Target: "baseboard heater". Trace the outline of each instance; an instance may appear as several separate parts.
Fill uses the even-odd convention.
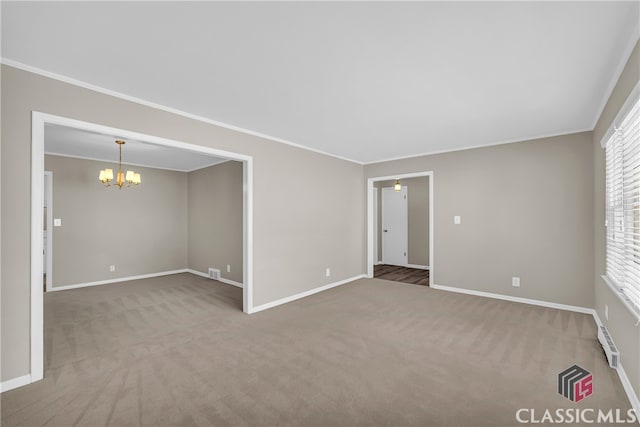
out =
[[[602,346],[604,351],[610,367],[617,368],[619,364],[619,353],[606,327],[600,325],[598,333],[598,339]]]

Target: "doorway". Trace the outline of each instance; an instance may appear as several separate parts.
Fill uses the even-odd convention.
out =
[[[58,125],[98,133],[118,135],[125,138],[138,140],[153,144],[239,161],[243,163],[243,238],[243,312],[253,313],[253,255],[252,251],[253,231],[253,158],[249,156],[207,147],[100,125],[34,111],[32,115],[31,207],[31,295],[30,312],[31,316],[30,329],[30,382],[41,380],[44,376],[44,319],[43,276],[45,269],[44,256],[44,195],[45,191],[44,168],[44,147],[45,125]],[[48,246],[51,239],[47,239]]]
[[[404,180],[420,177],[428,177],[428,206],[426,210],[428,214],[422,216],[421,220],[428,229],[428,242],[424,243],[427,254],[428,265],[415,265],[410,263],[411,259],[410,253],[407,254],[408,258],[399,268],[422,269],[427,269],[429,273],[429,280],[433,283],[434,273],[434,211],[434,173],[429,171],[387,176],[383,176],[368,178],[367,183],[367,277],[374,278],[374,268],[381,265],[384,260],[378,258],[377,252],[382,250],[381,245],[378,241],[378,223],[382,224],[382,221],[377,221],[377,213],[381,206],[378,202],[378,187],[380,187],[383,181],[389,181]],[[407,201],[411,197],[412,191],[407,187]]]

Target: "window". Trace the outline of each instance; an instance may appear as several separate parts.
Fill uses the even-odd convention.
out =
[[[640,101],[637,95],[638,91],[634,89],[634,95],[621,111],[619,120],[614,121],[613,129],[604,140],[606,163],[606,280],[621,293],[623,299],[636,315],[640,317]]]

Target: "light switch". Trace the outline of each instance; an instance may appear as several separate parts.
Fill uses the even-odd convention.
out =
[[[53,221],[53,225],[56,227],[60,227],[61,225],[61,219],[59,218],[55,218]]]
[[[459,216],[454,216],[454,224],[458,225],[461,224],[461,217]]]

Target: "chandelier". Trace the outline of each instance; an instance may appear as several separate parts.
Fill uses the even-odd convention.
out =
[[[115,142],[119,147],[119,159],[117,176],[115,181],[113,181],[114,175],[112,169],[108,168],[99,171],[99,179],[102,184],[107,187],[112,186],[116,186],[120,189],[124,187],[138,186],[141,182],[141,178],[140,174],[133,171],[127,171],[125,175],[122,169],[122,147],[126,142],[122,140],[116,140]]]

